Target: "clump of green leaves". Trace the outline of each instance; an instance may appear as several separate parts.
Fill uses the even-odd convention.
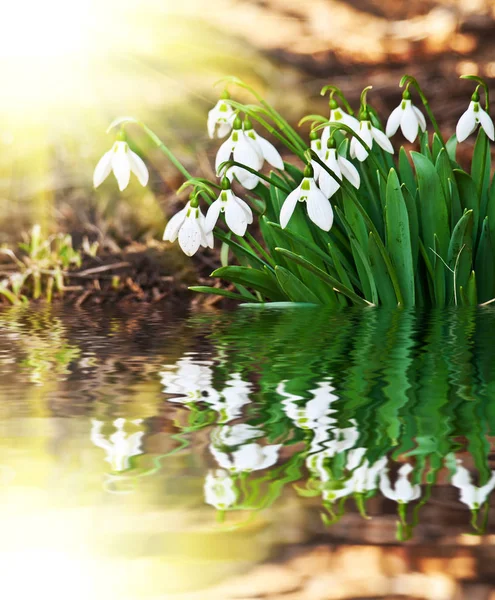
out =
[[[27,302],[29,298],[36,299],[43,297],[46,301],[51,302],[54,293],[63,293],[65,288],[65,280],[68,269],[81,266],[81,253],[73,248],[72,237],[67,234],[57,234],[43,238],[40,226],[36,224],[24,242],[19,244],[19,252],[15,252],[9,248],[0,248],[0,253],[11,259],[13,268],[3,272],[3,277],[0,281],[0,294],[12,304]],[[96,248],[92,247],[90,251],[95,252]]]

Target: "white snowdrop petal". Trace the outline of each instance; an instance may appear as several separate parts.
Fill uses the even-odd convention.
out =
[[[418,120],[419,125],[423,133],[424,132],[425,132],[427,127],[426,120],[424,115],[418,108],[413,105],[412,107],[415,114]]]
[[[371,133],[373,138],[379,145],[383,150],[392,154],[394,153],[393,147],[388,137],[383,132],[376,128],[372,126]]]
[[[112,162],[112,169],[117,180],[120,191],[123,191],[129,184],[131,169],[130,161],[127,152],[127,144],[124,142],[117,142],[119,145],[115,151],[113,151]]]
[[[106,179],[110,173],[112,169],[112,150],[107,151],[99,161],[94,171],[93,178],[93,183],[95,188],[99,186]]]
[[[209,138],[212,139],[215,137],[216,121],[215,114],[214,116],[213,108],[208,114],[207,123],[207,127]]]
[[[283,204],[280,213],[280,224],[282,228],[286,228],[298,202],[301,192],[300,186],[288,195]]]
[[[359,120],[352,116],[346,113],[344,115],[343,123],[349,127],[355,132],[359,132],[360,124]]]
[[[362,144],[357,140],[352,140],[355,141],[354,149],[354,153],[355,157],[356,158],[361,162],[365,161],[368,156],[368,152]]]
[[[320,190],[315,185],[315,189],[312,189],[308,195],[306,203],[307,207],[308,215],[312,222],[314,223],[324,231],[328,231],[331,229],[333,222],[333,211],[330,202]]]
[[[463,114],[460,118],[457,124],[456,129],[456,135],[458,142],[462,142],[473,132],[476,127],[476,121],[474,111],[472,110],[470,106]]]
[[[322,148],[325,149],[327,148],[327,144],[330,137],[330,126],[326,126],[323,130],[322,132],[321,141]]]
[[[183,223],[186,217],[186,213],[189,208],[189,203],[181,210],[172,217],[167,224],[163,236],[163,240],[166,241],[174,242],[177,238],[179,230]]]
[[[245,212],[247,221],[248,224],[252,224],[253,220],[253,215],[252,211],[250,207],[245,201],[240,198],[236,196],[233,196],[235,200],[241,207]]]
[[[209,207],[205,219],[205,231],[209,232],[213,230],[216,224],[220,214],[222,206],[222,202],[220,198],[216,199]]]
[[[147,185],[149,178],[149,173],[146,165],[139,155],[129,149],[128,153],[131,166],[131,169],[137,177],[139,182],[143,187]]]
[[[494,141],[494,125],[492,120],[488,113],[480,107],[478,113],[478,117],[482,127],[490,140]]]
[[[339,156],[338,160],[341,171],[344,177],[358,190],[360,186],[360,175],[356,167],[348,160],[345,157]]]
[[[178,238],[179,244],[183,251],[187,256],[191,256],[195,254],[201,245],[201,232],[198,221],[192,214],[191,216],[185,218],[185,220],[179,231]],[[197,209],[190,209],[193,212]]]
[[[337,192],[341,185],[326,171],[322,169],[319,180],[319,186],[322,192],[326,198],[330,198]]]
[[[264,138],[257,134],[256,140],[261,150],[264,159],[272,166],[280,170],[284,170],[284,165],[283,160],[280,154],[273,144]]]
[[[225,206],[225,217],[227,225],[233,233],[240,236],[244,236],[247,228],[247,221],[246,214],[242,206],[233,199],[230,199]]]
[[[215,164],[215,168],[217,175],[220,175],[219,170],[220,166],[225,162],[228,161],[232,153],[234,143],[232,140],[232,135],[225,141],[224,141],[218,150],[216,157]]]
[[[400,105],[394,109],[390,115],[387,122],[385,134],[389,137],[393,136],[397,131],[401,122],[402,114],[402,105]]]
[[[234,160],[255,170],[259,170],[262,166],[263,159],[260,153],[256,147],[256,143],[252,138],[248,138],[243,132],[239,132],[240,136],[239,140],[235,146],[233,152]]]
[[[403,111],[400,126],[401,124],[401,129],[404,136],[410,143],[414,142],[418,134],[419,125],[417,117],[411,106],[410,100],[406,105],[406,107]]]
[[[245,188],[251,190],[255,188],[258,184],[260,180],[258,176],[250,172],[243,168],[239,167],[233,167],[232,171],[235,176],[241,185]]]

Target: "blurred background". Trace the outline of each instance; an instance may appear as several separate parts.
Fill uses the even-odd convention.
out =
[[[151,184],[143,189],[135,180],[122,195],[111,176],[97,191],[92,189],[92,171],[98,159],[113,144],[113,136],[104,132],[114,117],[131,115],[146,121],[168,144],[189,169],[211,176],[211,155],[218,145],[206,138],[205,117],[221,89],[213,86],[222,75],[234,74],[251,83],[295,124],[306,111],[327,113],[326,101],[319,96],[321,86],[331,81],[341,87],[355,106],[361,89],[369,83],[375,87],[368,98],[384,118],[399,99],[398,81],[403,73],[410,72],[420,80],[447,135],[468,102],[473,85],[457,80],[461,73],[479,74],[492,80],[495,75],[495,6],[491,0],[411,0],[404,2],[393,0],[190,0],[83,0],[68,2],[61,0],[19,0],[4,7],[0,40],[0,243],[13,243],[34,223],[40,223],[45,233],[61,230],[80,236],[115,240],[117,245],[160,238],[167,215],[174,211],[174,191],[182,182],[172,166],[155,150],[138,130],[129,128],[133,147],[144,155],[151,168]]]

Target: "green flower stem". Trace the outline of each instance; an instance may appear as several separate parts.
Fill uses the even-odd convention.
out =
[[[282,143],[292,152],[302,159],[302,154],[301,149],[290,140],[281,135],[272,125],[259,116],[258,112],[253,110],[248,106],[244,105],[233,100],[225,100],[225,102],[238,110],[243,112],[260,123],[264,128]],[[267,116],[272,117],[265,110],[264,112]],[[308,148],[305,144],[304,149]],[[284,131],[282,127],[282,131]]]
[[[290,137],[294,144],[303,150],[307,147],[304,141],[282,116],[268,103],[250,86],[238,78],[234,77],[226,77],[221,80],[222,82],[231,83],[243,88],[250,92],[266,110],[272,117],[279,127]]]
[[[471,80],[476,82],[480,85],[479,86],[483,87],[485,94],[485,109],[488,113],[489,111],[489,88],[486,82],[480,77],[472,75],[463,75],[459,77],[462,79]]]
[[[445,143],[440,129],[437,121],[430,107],[429,102],[422,90],[419,84],[415,78],[409,75],[404,75],[400,82],[400,87],[402,87],[407,83],[408,88],[411,84],[414,86],[418,93],[424,106],[430,120],[444,148],[446,149]]]
[[[292,191],[284,186],[283,186],[273,180],[269,177],[264,175],[253,169],[241,163],[231,160],[222,163],[219,167],[219,172],[226,170],[232,166],[239,167],[257,176],[271,185],[277,187],[288,194]]]
[[[172,152],[154,132],[147,126],[143,122],[139,121],[136,123],[139,124],[145,132],[156,145],[167,157],[185,178],[189,180],[193,178],[192,176],[182,164],[175,156]]]
[[[335,93],[340,98],[346,109],[348,113],[352,116],[354,113],[349,103],[343,93],[341,89],[334,85],[330,84],[325,86],[321,89],[320,95],[325,96],[328,91],[331,91],[330,97],[331,99]]]

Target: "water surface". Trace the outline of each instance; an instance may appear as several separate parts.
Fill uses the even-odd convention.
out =
[[[434,598],[474,597],[470,585],[489,592],[495,573],[493,565],[495,528],[489,497],[495,485],[492,444],[495,426],[495,309],[418,312],[352,309],[334,315],[320,309],[279,310],[243,308],[231,313],[176,317],[156,308],[140,308],[129,312],[40,307],[5,309],[0,315],[0,572],[10,599],[40,597],[87,599],[191,598],[278,597],[269,568],[280,574],[280,590],[304,600],[422,594],[436,584]],[[365,572],[372,555],[389,565],[374,584]],[[296,572],[303,556],[313,556],[291,590],[283,565]],[[310,565],[326,552],[334,558],[319,570]],[[320,591],[326,578],[335,591],[333,595]],[[259,588],[246,588],[246,573]]]

